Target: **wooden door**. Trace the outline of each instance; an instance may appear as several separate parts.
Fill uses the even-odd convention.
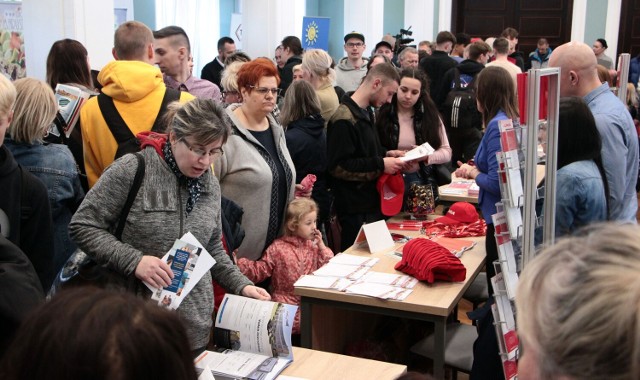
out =
[[[617,53],[631,53],[632,58],[640,54],[640,0],[624,0],[622,3],[618,44]]]
[[[523,51],[526,59],[529,53],[535,50],[539,38],[546,38],[552,48],[569,41],[571,36],[571,25],[573,0],[455,0],[452,7],[452,33],[463,32],[468,34],[472,37],[480,37],[484,39],[491,37],[497,37],[506,27],[512,27],[519,31],[519,43],[518,50]]]

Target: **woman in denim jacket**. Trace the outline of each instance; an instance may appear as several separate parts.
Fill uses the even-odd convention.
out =
[[[81,187],[76,164],[72,155],[67,146],[59,144],[44,144],[43,140],[49,127],[55,118],[58,107],[52,89],[44,82],[31,78],[24,78],[15,82],[17,94],[13,117],[3,144],[10,150],[16,161],[42,181],[47,189],[53,221],[54,245],[54,268],[55,274],[59,271],[76,247],[69,235],[68,226],[72,216],[84,196],[84,192]]]

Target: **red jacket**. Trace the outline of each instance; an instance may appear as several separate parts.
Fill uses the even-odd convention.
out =
[[[264,254],[257,262],[244,258],[238,258],[238,265],[243,274],[255,283],[263,281],[271,276],[271,296],[274,301],[299,306],[301,297],[294,295],[294,283],[303,275],[311,273],[325,264],[334,256],[330,248],[319,249],[312,241],[295,236],[284,236],[274,241],[267,249]],[[295,318],[293,329],[294,334],[300,334],[300,310],[298,309]]]

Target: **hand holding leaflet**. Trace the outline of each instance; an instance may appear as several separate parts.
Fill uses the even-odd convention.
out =
[[[435,149],[431,147],[429,143],[425,143],[405,153],[406,154],[402,157],[399,158],[405,162],[410,161],[419,160],[424,158],[434,153]]]

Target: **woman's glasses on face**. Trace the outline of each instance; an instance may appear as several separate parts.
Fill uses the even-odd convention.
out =
[[[193,146],[186,141],[186,139],[181,139],[183,140],[179,140],[189,149],[189,151],[201,158],[215,158],[223,155],[224,153],[223,149],[221,147],[219,148],[215,148],[210,151],[208,151]]]
[[[271,88],[271,89],[264,87],[260,87],[249,85],[248,87],[254,90],[259,94],[263,96],[266,96],[269,92],[276,97],[280,95],[281,89],[277,88]]]

